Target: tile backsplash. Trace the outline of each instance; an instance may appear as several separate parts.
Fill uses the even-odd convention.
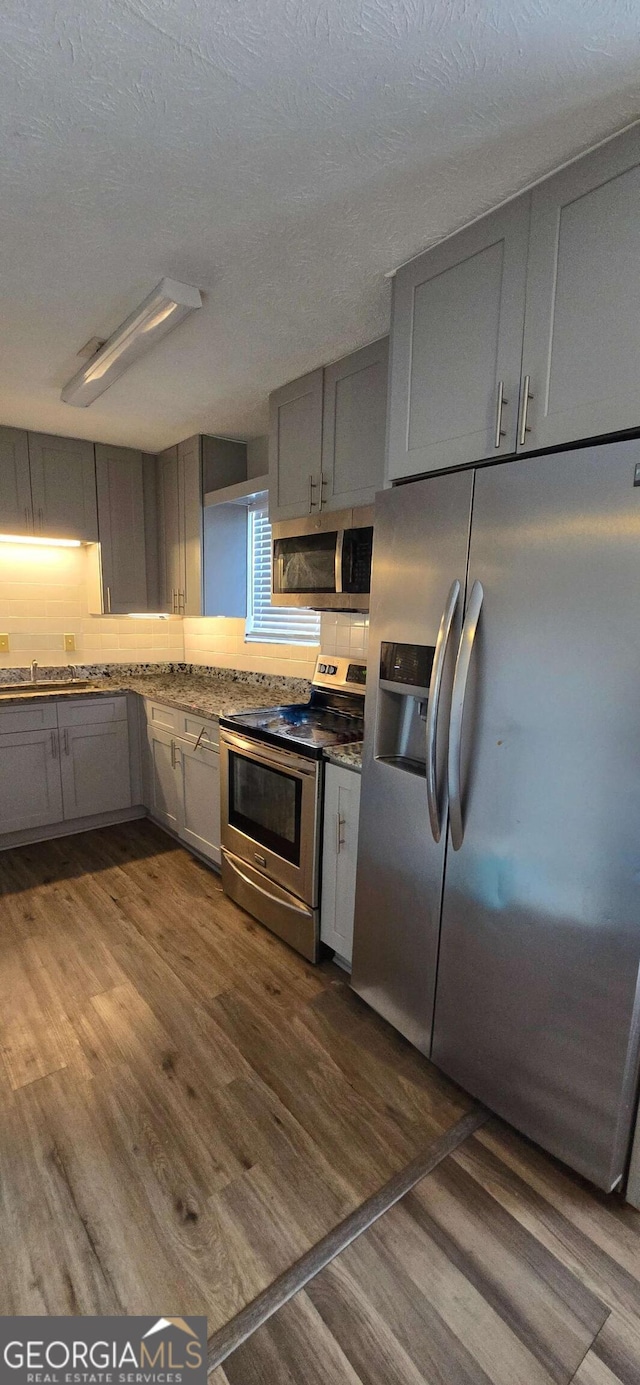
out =
[[[126,617],[94,617],[89,614],[88,597],[89,563],[94,559],[90,548],[61,548],[0,543],[0,633],[9,634],[9,653],[0,652],[0,669],[22,667],[35,660],[46,666],[63,666],[69,663],[86,663],[182,661],[185,652],[181,620],[136,620]],[[75,635],[76,651],[68,654],[64,648],[64,634]]]
[[[281,674],[291,677],[312,678],[319,646],[306,646],[245,641],[245,619],[215,617],[211,618],[187,618],[183,621],[185,661],[194,664],[213,665],[271,674]]]
[[[366,659],[368,651],[369,619],[368,615],[352,615],[341,613],[326,612],[321,615],[321,645],[323,652],[330,654],[342,654]]]
[[[0,633],[9,634],[10,652],[0,652],[0,669],[26,666],[34,659],[45,666],[63,666],[69,663],[185,662],[311,679],[319,647],[244,641],[245,623],[243,619],[214,618],[153,620],[89,615],[90,565],[96,559],[90,548],[35,547],[1,543],[0,548]],[[321,647],[325,652],[367,656],[368,616],[323,613],[321,620]],[[76,651],[68,654],[64,648],[64,634],[75,635]]]

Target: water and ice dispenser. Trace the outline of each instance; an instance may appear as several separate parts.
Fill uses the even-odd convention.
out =
[[[378,708],[375,741],[375,758],[405,771],[424,776],[426,772],[426,720],[428,693],[435,650],[434,646],[388,642],[381,643]]]

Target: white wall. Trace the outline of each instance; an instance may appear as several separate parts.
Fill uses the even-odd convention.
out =
[[[245,621],[241,619],[217,618],[184,619],[184,638],[185,662],[241,669],[246,671],[279,674],[292,677],[310,678],[314,670],[318,646],[304,646],[244,641]]]
[[[8,654],[0,652],[0,669],[25,666],[35,659],[42,665],[63,665],[76,663],[182,661],[184,648],[181,620],[136,620],[113,617],[91,617],[88,610],[87,585],[92,550],[85,548],[69,549],[0,543],[0,632],[9,634],[10,650]],[[64,633],[73,633],[76,638],[76,653],[65,653],[63,645]]]

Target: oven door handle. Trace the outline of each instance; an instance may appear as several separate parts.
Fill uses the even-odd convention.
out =
[[[238,867],[235,863],[230,861],[228,856],[226,856],[227,864],[243,882],[270,901],[285,909],[308,918],[310,911],[308,907],[299,907],[273,894],[258,884],[241,870]]]
[[[291,755],[284,749],[266,747],[263,742],[246,739],[221,727],[220,738],[220,745],[250,759],[276,769],[286,769],[296,775],[311,777],[316,775],[318,761],[305,760],[298,756]]]

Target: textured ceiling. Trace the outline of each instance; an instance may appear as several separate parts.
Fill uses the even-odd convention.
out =
[[[639,0],[308,0],[33,0],[1,0],[0,28],[0,421],[154,449],[199,430],[251,437],[266,428],[266,395],[274,386],[388,330],[389,291],[384,272],[638,115]],[[204,288],[207,305],[85,412],[60,403],[59,388],[79,365],[76,353],[89,337],[108,334],[164,274]]]

